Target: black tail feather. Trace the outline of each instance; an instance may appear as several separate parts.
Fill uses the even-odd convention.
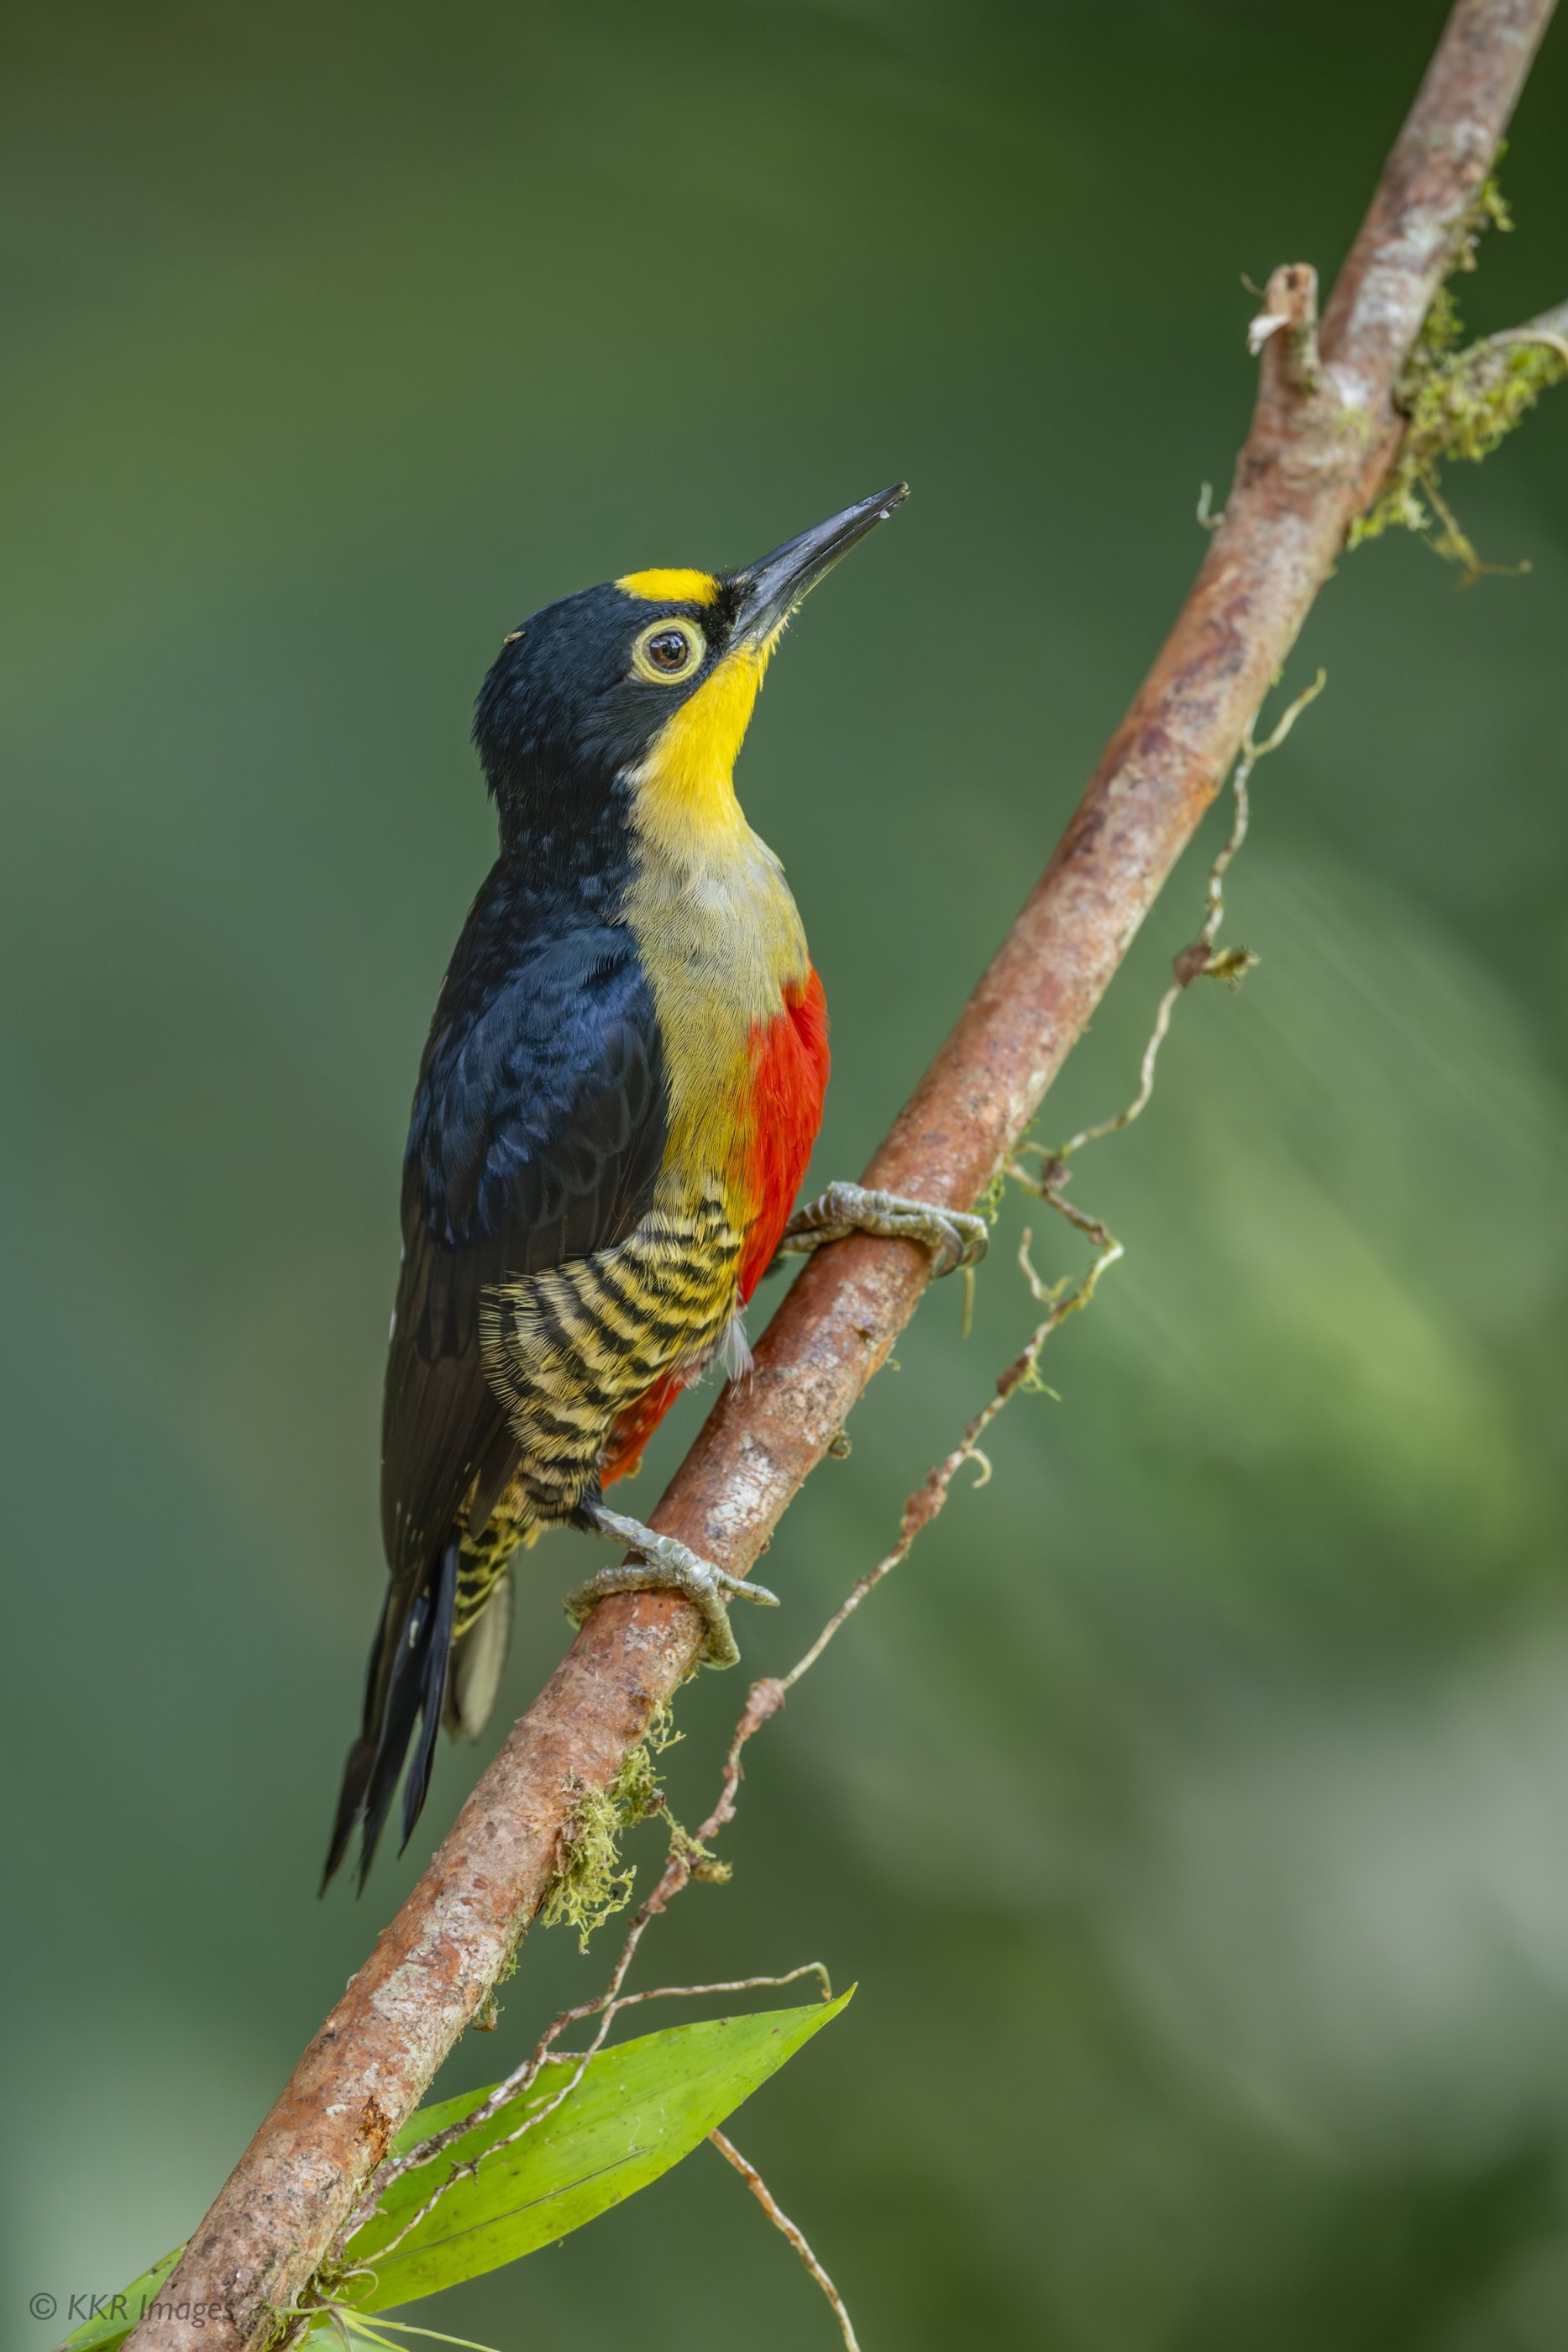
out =
[[[424,1804],[428,1791],[437,1736],[441,1726],[451,1648],[454,1611],[459,1564],[459,1546],[455,1538],[444,1549],[433,1608],[426,1658],[420,1677],[421,1726],[411,1755],[403,1788],[401,1852],[405,1849]]]
[[[348,1757],[322,1883],[323,1890],[343,1861],[356,1825],[361,1825],[360,1890],[364,1886],[410,1746],[419,1727],[405,1786],[402,1814],[403,1845],[411,1835],[427,1794],[447,1672],[458,1565],[458,1547],[455,1538],[430,1564],[413,1593],[390,1589],[370,1656],[361,1727]]]
[[[349,1753],[319,1891],[323,1894],[344,1859],[355,1826],[363,1811],[365,1795],[377,1752],[380,1713],[378,1692],[383,1677],[383,1663],[396,1594],[390,1583],[367,1662],[361,1730]]]

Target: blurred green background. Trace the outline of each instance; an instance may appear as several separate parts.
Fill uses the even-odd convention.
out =
[[[819,1166],[858,1173],[1061,829],[1199,557],[1200,482],[1220,492],[1246,423],[1245,270],[1338,261],[1425,61],[1442,10],[1408,0],[687,0],[682,7],[12,2],[5,14],[4,1166],[0,1198],[9,1554],[5,1669],[9,2243],[0,2327],[41,2347],[29,2294],[113,2288],[193,2224],[478,1768],[448,1749],[416,1845],[360,1906],[314,1897],[331,1801],[378,1601],[379,1378],[396,1251],[397,1165],[413,1068],[448,946],[491,853],[469,704],[502,631],[573,586],[647,564],[744,560],[899,474],[909,506],[802,615],[777,664],[741,769],[749,814],[783,854],[836,1017],[836,1076]],[[1568,394],[1451,486],[1464,520],[1500,565],[1468,593],[1410,541],[1379,543],[1342,569],[1301,647],[1329,690],[1260,772],[1230,939],[1262,955],[1235,999],[1197,990],[1180,1013],[1148,1117],[1085,1159],[1075,1188],[1129,1246],[998,1433],[984,1492],[961,1495],[754,1749],[727,1891],[695,1889],[648,1946],[643,1982],[781,1968],[817,1956],[862,1990],[734,2128],[844,2288],[868,2348],[1004,2341],[1077,2352],[1556,2352],[1568,2336],[1568,1611],[1563,1580]],[[497,2345],[825,2347],[831,2322],[739,2183],[702,2149],[662,2185],[549,2253],[413,2315]],[[1009,1239],[985,1268],[967,1342],[955,1285],[936,1295],[768,1561],[787,1607],[740,1627],[751,1672],[782,1669],[890,1536],[902,1497],[985,1394],[1031,1319]],[[1525,316],[1568,289],[1568,33],[1549,38],[1506,173],[1520,231],[1490,239],[1466,305],[1480,328]],[[1048,1138],[1129,1094],[1171,951],[1196,928],[1202,857],[1188,858],[1047,1110]],[[612,1948],[541,1935],[444,2087],[492,2078]],[[559,1596],[585,1571],[565,1538],[534,1555],[507,1712],[526,1703],[563,1637]],[[706,1675],[685,1696],[677,1808],[699,1816],[744,1681]],[[655,1496],[702,1405],[667,1432],[637,1491]],[[1040,1237],[1051,1271],[1082,1264],[1065,1229]]]

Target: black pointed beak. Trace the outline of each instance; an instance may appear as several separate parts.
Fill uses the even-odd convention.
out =
[[[733,633],[737,638],[756,643],[774,635],[817,582],[857,542],[908,498],[907,484],[898,483],[848,508],[776,550],[759,562],[732,575],[732,584],[741,597]]]

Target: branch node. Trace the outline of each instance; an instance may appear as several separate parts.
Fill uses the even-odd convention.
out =
[[[1318,311],[1318,279],[1312,264],[1282,265],[1271,273],[1265,289],[1262,310],[1248,323],[1248,350],[1253,357],[1263,356],[1265,377],[1271,373],[1281,386],[1299,398],[1309,397],[1317,388],[1322,372],[1317,335]]]

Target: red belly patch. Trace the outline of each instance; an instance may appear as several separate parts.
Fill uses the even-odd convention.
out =
[[[785,992],[784,1008],[771,1022],[754,1027],[749,1045],[747,1079],[736,1118],[741,1139],[739,1187],[749,1206],[749,1220],[737,1273],[741,1302],[748,1301],[772,1258],[787,1223],[819,1131],[830,1066],[827,1012],[821,981],[813,969],[802,985]],[[680,1391],[679,1377],[669,1374],[620,1417],[605,1452],[601,1475],[605,1486],[638,1469],[643,1447]]]
[[[753,1208],[741,1259],[737,1282],[742,1301],[748,1300],[774,1255],[792,1209],[820,1129],[830,1066],[827,1013],[821,982],[812,969],[801,989],[786,992],[784,1010],[770,1023],[753,1031],[750,1048],[749,1099],[741,1116],[747,1139],[742,1182]]]

